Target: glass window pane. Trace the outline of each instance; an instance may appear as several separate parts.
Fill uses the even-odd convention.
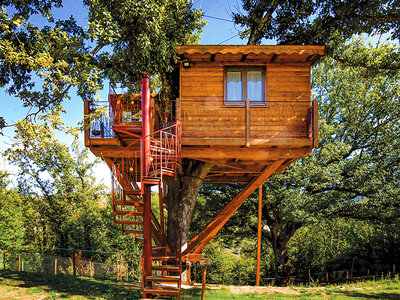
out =
[[[228,71],[227,74],[227,94],[226,99],[229,101],[242,101],[242,76],[240,71]]]
[[[263,101],[262,88],[262,72],[261,70],[259,71],[248,71],[247,74],[247,97],[252,101]]]

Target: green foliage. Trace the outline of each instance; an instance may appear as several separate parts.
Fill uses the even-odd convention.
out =
[[[83,2],[88,10],[88,24],[87,28],[80,25],[71,17],[65,20],[54,20],[51,12],[52,8],[61,6],[61,0],[54,1],[48,0],[42,4],[36,1],[7,1],[3,3],[0,17],[0,88],[7,88],[7,92],[19,98],[25,107],[35,108],[27,115],[31,117],[53,109],[62,110],[61,106],[64,100],[69,98],[70,87],[76,87],[78,95],[84,100],[97,100],[96,92],[102,88],[103,79],[114,81],[136,81],[141,79],[145,73],[162,80],[163,84],[169,85],[166,73],[172,72],[172,63],[176,60],[175,49],[176,44],[197,43],[203,24],[200,10],[192,10],[192,2],[187,0],[139,1],[119,1],[110,5],[109,1],[97,0],[88,0]],[[0,129],[7,125],[3,116],[0,116]],[[41,22],[40,27],[37,23],[38,18]],[[33,18],[35,24],[30,23]]]
[[[24,236],[23,210],[22,212],[23,200],[15,189],[6,188],[9,183],[7,172],[0,171],[0,244],[0,248],[4,251],[21,251],[24,247]]]
[[[338,1],[334,0],[326,1],[315,1],[311,0],[301,1],[281,1],[242,0],[242,12],[232,14],[235,21],[246,29],[243,33],[243,37],[248,38],[248,44],[259,44],[263,38],[270,39],[276,39],[280,44],[309,45],[317,44],[322,45],[329,45],[330,50],[336,48],[338,42],[349,39],[355,34],[392,32],[395,39],[399,39],[399,18],[398,5],[397,1]]]

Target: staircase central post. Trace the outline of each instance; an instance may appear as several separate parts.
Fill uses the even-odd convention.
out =
[[[142,97],[141,101],[142,119],[142,128],[143,148],[142,146],[143,164],[144,172],[141,173],[146,177],[151,164],[151,151],[150,147],[151,137],[151,103],[150,82],[150,78],[142,78]]]
[[[149,78],[142,78],[142,99],[141,103],[142,113],[142,141],[141,152],[142,158],[142,175],[147,177],[147,173],[150,167],[151,160],[150,151],[151,118],[151,106],[150,83]],[[143,258],[143,275],[144,279],[148,276],[152,276],[152,259],[151,236],[151,185],[141,182],[144,191],[143,198],[144,205],[143,210],[143,233],[144,237]]]

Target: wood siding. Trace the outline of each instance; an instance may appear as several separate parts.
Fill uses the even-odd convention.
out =
[[[228,65],[250,65],[250,63],[231,63],[194,61],[188,70],[180,69],[181,114],[183,127],[183,137],[198,138],[245,138],[245,127],[246,111],[245,106],[224,106],[224,67]],[[270,63],[265,65],[266,69],[266,100],[267,106],[250,106],[250,139],[299,138],[308,138],[308,133],[310,98],[310,63],[295,63]],[[259,63],[252,63],[252,65],[263,65]]]

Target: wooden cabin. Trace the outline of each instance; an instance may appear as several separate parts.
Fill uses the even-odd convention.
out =
[[[274,174],[282,171],[294,160],[307,156],[318,144],[318,106],[316,101],[311,101],[310,73],[311,67],[324,53],[324,46],[233,46],[196,45],[177,47],[178,60],[175,70],[179,79],[179,98],[172,99],[174,115],[166,115],[156,109],[157,95],[150,93],[149,79],[143,79],[141,95],[122,91],[128,83],[111,83],[109,99],[103,103],[85,103],[86,124],[85,143],[96,156],[102,157],[112,171],[112,202],[114,213],[114,222],[121,225],[123,232],[143,236],[143,254],[144,296],[158,294],[180,295],[182,262],[199,260],[204,247],[240,206],[250,194]],[[151,211],[150,185],[159,185],[161,206],[164,192],[163,180],[164,176],[174,176],[180,171],[182,158],[194,159],[212,163],[213,167],[205,182],[218,183],[247,183],[243,190],[197,235],[187,244],[186,249],[173,255],[166,243],[163,210],[160,211],[159,222]],[[177,289],[167,289],[151,284],[155,282],[177,282]],[[108,112],[96,112],[95,107],[104,106]],[[176,260],[176,268],[164,262]],[[174,276],[164,276],[168,272],[176,272]],[[152,249],[152,241],[158,247]],[[157,261],[165,263],[153,265]],[[156,276],[153,272],[162,272]]]
[[[280,158],[287,159],[282,168],[295,159],[307,156],[318,143],[317,120],[317,103],[311,101],[310,74],[311,65],[324,55],[324,46],[218,46],[201,45],[197,46],[178,46],[177,52],[182,61],[179,65],[180,83],[180,109],[178,118],[182,120],[182,157],[212,162],[215,166],[207,178],[209,182],[247,182],[265,168],[266,164]]]

